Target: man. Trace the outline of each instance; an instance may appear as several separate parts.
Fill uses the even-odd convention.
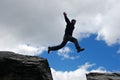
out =
[[[77,52],[83,51],[85,49],[80,47],[76,38],[72,37],[73,31],[75,27],[74,26],[76,22],[76,21],[77,20],[73,19],[70,21],[68,18],[66,13],[64,11],[63,13],[64,17],[67,24],[66,27],[64,36],[63,40],[61,44],[56,46],[48,47],[48,52],[49,54],[51,50],[52,51],[60,49],[65,46],[68,41],[70,41],[74,43],[77,50]]]

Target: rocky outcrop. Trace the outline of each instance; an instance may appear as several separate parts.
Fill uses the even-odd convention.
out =
[[[90,73],[86,75],[87,79],[88,80],[120,80],[120,73]]]
[[[28,56],[16,54],[12,52],[5,51],[1,51],[0,54],[0,80],[53,80],[52,77],[48,62],[47,61],[46,59],[33,56]]]

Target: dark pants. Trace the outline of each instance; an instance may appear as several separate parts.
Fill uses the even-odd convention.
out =
[[[60,49],[65,46],[68,41],[69,41],[73,42],[76,48],[77,49],[81,48],[80,47],[78,43],[77,39],[69,35],[65,35],[61,44],[56,46],[50,47],[50,50],[56,50]]]

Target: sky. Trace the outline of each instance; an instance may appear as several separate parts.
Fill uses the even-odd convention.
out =
[[[61,76],[62,76],[62,80],[86,80],[85,74],[91,72],[120,72],[120,38],[120,30],[119,32],[120,25],[119,23],[120,19],[120,15],[119,17],[120,11],[120,1],[118,0],[0,0],[0,38],[1,36],[0,43],[0,51],[11,51],[15,52],[19,54],[37,56],[46,58],[48,60],[54,80],[61,80]],[[77,38],[81,47],[85,48],[85,51],[78,53],[77,52],[75,48],[73,43],[69,42],[67,44],[65,47],[57,51],[50,52],[50,54],[47,53],[47,48],[48,46],[52,46],[60,44],[63,38],[65,26],[66,26],[63,15],[63,12],[66,12],[70,20],[71,19],[76,19],[77,21],[73,35],[76,39]]]

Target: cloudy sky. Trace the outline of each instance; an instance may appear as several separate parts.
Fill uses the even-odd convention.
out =
[[[51,69],[53,74],[54,80],[61,80],[61,76],[63,76],[63,80],[77,80],[81,79],[86,80],[85,75],[85,73],[92,72],[90,71],[109,72],[115,71],[119,72],[120,70],[120,36],[120,30],[119,32],[120,25],[119,20],[120,22],[120,1],[118,0],[0,0],[0,38],[1,36],[0,43],[0,49],[1,51],[5,50],[14,51],[14,52],[26,55],[35,55],[44,57],[48,59]],[[47,48],[48,46],[60,44],[62,40],[64,33],[65,26],[66,24],[64,20],[63,14],[64,10],[67,13],[69,18],[71,19],[73,18],[77,20],[76,27],[73,36],[77,38],[79,42],[79,44],[85,48],[86,49],[85,51],[77,54],[73,44],[69,43],[62,49],[58,51],[52,52],[48,56],[47,52]]]

